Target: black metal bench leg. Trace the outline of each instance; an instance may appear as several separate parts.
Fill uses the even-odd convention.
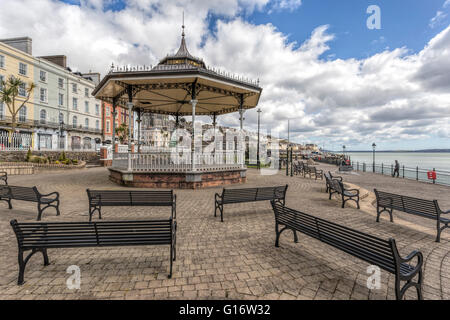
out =
[[[170,271],[168,277],[169,278],[173,277],[172,276],[172,272],[173,258],[173,246],[171,243],[170,250]]]
[[[55,209],[56,207],[57,216],[60,216],[60,210],[59,209],[60,201],[58,200]]]
[[[11,199],[5,198],[6,199],[0,198],[1,201],[4,201],[8,203],[8,208],[11,209],[12,209]]]
[[[406,284],[401,287],[401,281],[400,279],[396,277],[395,283],[396,299],[398,300],[402,300],[407,290],[411,287],[415,287],[416,289],[418,300],[423,300],[422,290],[422,286],[423,276],[422,269],[419,269],[416,275],[415,275],[408,279],[406,279]],[[417,274],[417,281],[412,280],[414,279]]]
[[[43,210],[41,207],[41,205],[42,204],[38,203],[38,214],[37,221],[40,221],[41,219],[42,214]]]
[[[282,232],[288,228],[286,227],[282,228],[279,232],[278,229],[279,227],[277,223],[275,227],[276,234],[275,247],[279,247],[279,239]]]
[[[441,232],[445,229],[449,227],[448,224],[449,223],[444,223],[446,224],[442,227],[440,227],[440,222],[438,219],[437,226],[437,236],[435,241],[438,242],[440,242],[440,238]]]
[[[24,282],[24,274],[26,266],[27,263],[32,256],[37,252],[42,252],[44,259],[44,266],[50,265],[49,264],[49,262],[47,254],[46,249],[32,249],[31,253],[24,259],[23,255],[24,251],[20,249],[19,248],[18,256],[19,270],[18,281],[18,285],[22,285]]]
[[[24,275],[26,263],[23,258],[23,251],[21,250],[20,249],[18,254],[19,272],[17,285],[22,285],[24,282]]]
[[[47,249],[42,249],[41,251],[43,255],[44,262],[44,266],[48,266],[50,263],[49,264],[49,259],[47,253]]]
[[[297,243],[298,243],[298,239],[297,234],[295,229],[292,229],[294,236],[294,242]]]
[[[221,222],[223,222],[223,211],[224,209],[223,204],[219,206],[219,208],[221,215]]]

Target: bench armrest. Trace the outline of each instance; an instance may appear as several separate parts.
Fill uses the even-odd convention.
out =
[[[336,179],[342,182],[343,180],[344,179],[340,176],[333,176],[333,179]]]
[[[59,197],[59,192],[53,192],[51,193],[47,194],[43,194],[39,195],[42,197],[46,197],[55,195],[56,196],[54,200],[57,200]]]
[[[401,263],[405,263],[409,262],[415,258],[417,257],[417,263],[413,270],[409,273],[409,276],[413,276],[418,273],[417,272],[421,270],[423,263],[423,256],[421,252],[417,250],[415,250],[409,254],[406,258],[399,257]]]
[[[361,192],[357,189],[345,189],[345,191],[355,191],[359,196],[359,192]]]
[[[442,211],[441,213],[445,214],[449,214],[450,212],[450,210],[446,211]]]
[[[216,193],[215,196],[215,201],[218,202],[219,202],[218,199],[222,199],[222,196],[220,194]]]

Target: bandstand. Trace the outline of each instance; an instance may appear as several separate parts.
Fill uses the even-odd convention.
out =
[[[129,140],[136,143],[129,143],[127,152],[121,152],[114,146],[112,166],[109,168],[111,180],[119,184],[135,187],[178,188],[199,188],[246,182],[245,147],[243,129],[244,111],[257,106],[262,90],[258,82],[231,75],[206,66],[202,59],[192,56],[187,49],[183,25],[181,44],[176,54],[166,56],[155,66],[125,67],[112,67],[93,92],[94,97],[112,104],[114,119],[118,105],[129,109]],[[179,117],[191,116],[190,142],[181,147],[177,129],[175,133],[175,139],[170,148],[140,149],[140,125],[141,115],[146,112],[175,116],[176,129],[179,127]],[[217,143],[216,122],[218,116],[239,111],[240,117],[240,130],[237,130],[238,138],[237,148],[222,148],[222,143]],[[202,115],[211,116],[214,130],[214,148],[205,153],[202,139],[202,129],[195,117]],[[133,120],[131,115],[136,115],[137,135],[133,137],[132,126]],[[113,121],[113,137],[115,137],[115,121]]]

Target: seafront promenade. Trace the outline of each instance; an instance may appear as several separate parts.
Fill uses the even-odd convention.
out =
[[[34,221],[36,217],[36,205],[25,202],[13,202],[14,210],[8,210],[6,203],[0,203],[0,299],[314,299],[395,299],[394,276],[381,270],[381,289],[369,290],[366,285],[368,264],[320,242],[299,233],[299,242],[294,244],[291,232],[282,233],[279,248],[275,248],[274,214],[268,202],[225,205],[225,222],[221,223],[219,217],[214,217],[214,194],[222,188],[210,188],[202,190],[177,190],[177,258],[172,279],[167,279],[169,250],[165,246],[100,248],[50,249],[48,253],[51,264],[44,268],[41,255],[33,256],[27,266],[24,285],[18,287],[17,241],[9,223],[12,218],[21,221]],[[342,209],[338,200],[328,200],[324,180],[316,180],[298,176],[288,177],[283,170],[273,176],[263,176],[253,169],[249,169],[245,187],[289,184],[286,201],[286,206],[386,239],[395,238],[401,254],[405,256],[416,249],[424,254],[424,299],[450,299],[450,231],[443,231],[440,244],[435,242],[435,221],[394,211],[394,224],[383,215],[380,223],[375,223],[376,211],[372,204],[373,188],[426,199],[437,199],[443,210],[450,210],[449,187],[361,172],[343,174],[344,181],[361,188],[361,211],[350,205]],[[91,168],[70,171],[41,173],[28,176],[10,176],[8,181],[10,185],[37,186],[41,192],[59,191],[61,195],[61,216],[57,218],[50,208],[44,215],[43,221],[88,221],[88,206],[86,188],[111,189],[122,188],[108,180],[107,168]],[[103,220],[138,220],[166,217],[171,213],[167,208],[147,208],[109,207],[102,210]],[[66,280],[70,276],[65,269],[75,264],[81,269],[81,289],[67,289]],[[319,168],[336,172],[336,166],[320,164]],[[409,290],[406,299],[416,299],[415,291]]]

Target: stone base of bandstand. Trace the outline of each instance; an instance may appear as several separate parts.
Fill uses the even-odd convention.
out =
[[[220,171],[206,172],[186,172],[182,173],[178,172],[134,172],[124,171],[119,169],[109,168],[110,174],[110,180],[120,185],[141,188],[153,188],[188,189],[197,189],[235,184],[241,184],[246,182],[246,168]]]

